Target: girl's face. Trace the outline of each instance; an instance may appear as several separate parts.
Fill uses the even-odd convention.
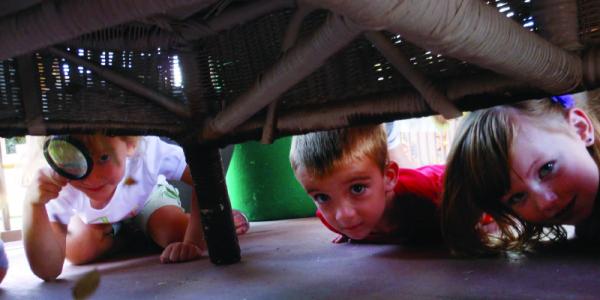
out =
[[[578,109],[572,109],[568,115],[568,126],[549,128],[541,128],[539,120],[535,120],[521,115],[516,116],[518,131],[510,151],[511,171],[509,192],[502,197],[501,201],[515,213],[525,220],[537,224],[568,224],[575,225],[583,221],[591,215],[597,194],[599,183],[599,172],[598,167],[586,147],[593,145],[593,128],[587,116],[584,112]]]
[[[321,177],[312,176],[304,167],[300,167],[295,173],[298,180],[312,198],[327,221],[331,225],[339,232],[353,239],[358,240],[366,238],[382,220],[389,199],[395,185],[397,172],[397,165],[388,165],[383,173],[371,159],[367,158],[348,164],[340,165],[328,175]]]
[[[92,201],[93,208],[102,208],[109,202],[118,184],[124,176],[126,157],[134,152],[135,146],[128,143],[118,137],[99,136],[92,139],[85,139],[84,145],[88,148],[93,161],[93,168],[89,176],[82,180],[73,180],[69,183],[74,187],[87,195]]]

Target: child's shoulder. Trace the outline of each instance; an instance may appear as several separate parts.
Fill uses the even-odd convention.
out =
[[[179,157],[183,156],[183,149],[179,145],[174,142],[170,140],[164,140],[160,137],[156,136],[144,136],[139,140],[137,149],[134,155],[129,158],[130,161],[133,162],[145,164],[152,161],[159,161],[166,157],[170,156],[174,156]]]
[[[142,151],[137,151],[144,153],[145,155],[157,152],[172,151],[183,151],[181,147],[175,142],[169,139],[156,136],[145,136],[140,140],[139,149]]]
[[[427,180],[441,180],[443,177],[445,169],[445,165],[428,165],[415,168],[399,168],[398,173],[399,182],[404,183],[410,183],[414,181]]]
[[[430,199],[437,203],[440,198],[443,187],[443,174],[445,169],[445,165],[427,165],[415,169],[403,168],[399,169],[398,176],[398,180],[394,191],[397,197],[401,197],[408,194]]]
[[[131,176],[136,177],[154,178],[161,174],[165,175],[168,179],[179,179],[183,173],[187,165],[183,149],[175,143],[169,140],[163,140],[163,138],[156,136],[145,136],[140,142],[140,148],[134,156],[128,159],[128,169]]]
[[[414,170],[426,175],[434,175],[438,176],[439,175],[443,175],[443,174],[445,170],[445,165],[439,164],[430,164],[432,165],[427,165],[416,168]]]

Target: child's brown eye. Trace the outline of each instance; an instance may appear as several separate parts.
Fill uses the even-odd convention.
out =
[[[554,169],[555,165],[555,161],[550,161],[542,166],[539,171],[539,177],[542,178],[546,177],[547,175],[551,174]]]
[[[354,194],[358,194],[362,193],[365,189],[366,188],[365,185],[361,184],[355,184],[351,186],[351,192]]]
[[[328,201],[329,199],[329,197],[327,195],[323,194],[317,194],[313,196],[314,201],[318,203],[323,203]]]
[[[506,201],[506,203],[507,205],[512,206],[523,203],[526,199],[526,193],[517,193],[513,195]]]
[[[111,157],[107,154],[104,154],[100,156],[99,161],[101,162],[105,162],[109,160],[110,158]]]

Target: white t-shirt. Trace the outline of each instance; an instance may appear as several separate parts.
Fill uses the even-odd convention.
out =
[[[435,127],[436,122],[434,121],[432,117],[420,117],[422,118],[403,119],[385,123],[384,122],[387,136],[388,149],[392,149],[402,144],[401,133],[417,132],[438,132],[441,130]]]
[[[131,157],[127,157],[125,172],[122,180],[117,186],[115,193],[107,205],[101,209],[91,208],[89,197],[69,184],[62,189],[57,198],[50,201],[45,205],[50,221],[67,224],[73,215],[77,214],[85,224],[115,223],[138,214],[144,206],[155,185],[164,179],[180,180],[187,165],[183,151],[181,147],[167,143],[154,136],[147,136],[140,139],[136,153]],[[136,183],[130,184],[125,183],[127,178],[133,179]]]
[[[387,136],[387,141],[388,149],[392,149],[400,144],[400,139],[398,135],[398,121],[394,121],[390,122],[384,123]]]

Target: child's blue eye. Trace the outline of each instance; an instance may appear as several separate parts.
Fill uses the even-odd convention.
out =
[[[506,201],[507,206],[508,205],[511,206],[519,204],[524,202],[526,198],[526,193],[517,193],[513,195]]]
[[[110,156],[108,154],[104,154],[99,157],[99,162],[104,163],[102,162],[106,162],[110,160]]]
[[[539,169],[538,173],[540,178],[543,178],[549,174],[551,174],[554,169],[555,165],[555,161],[552,161],[545,164]]]
[[[318,203],[323,203],[328,201],[330,197],[324,194],[317,194],[313,196],[314,201]]]
[[[362,184],[355,184],[350,187],[352,194],[360,194],[365,191],[366,186]]]

